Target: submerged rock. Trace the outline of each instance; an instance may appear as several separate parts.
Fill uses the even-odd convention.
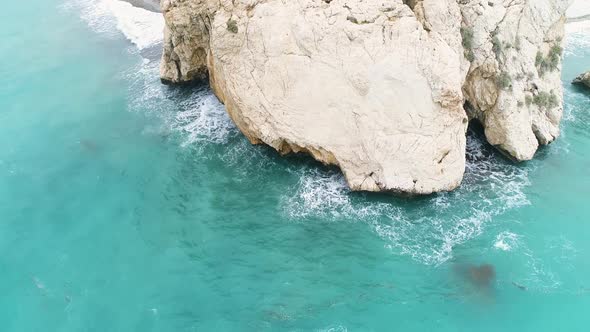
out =
[[[584,73],[579,76],[575,79],[574,79],[572,83],[574,84],[586,86],[586,87],[590,88],[590,71],[585,73]]]
[[[495,266],[488,264],[477,265],[465,264],[461,264],[459,265],[455,265],[454,268],[455,273],[461,278],[461,280],[474,287],[479,291],[489,292],[492,288],[496,279],[496,275]]]
[[[496,276],[495,268],[489,264],[485,264],[478,266],[473,266],[469,268],[469,279],[475,286],[486,288],[490,288],[495,280]]]
[[[208,78],[214,92],[225,105],[230,116],[251,142],[268,144],[281,153],[306,152],[321,162],[340,166],[352,190],[381,191],[420,194],[452,190],[461,183],[465,167],[465,134],[469,117],[462,106],[468,101],[471,117],[481,122],[491,143],[517,160],[531,159],[539,144],[550,143],[559,133],[558,126],[562,113],[559,75],[564,16],[569,0],[511,1],[508,5],[500,1],[410,0],[363,1],[359,0],[314,0],[292,1],[264,0],[162,0],[162,8],[166,22],[164,51],[161,68],[162,82],[181,83]]]

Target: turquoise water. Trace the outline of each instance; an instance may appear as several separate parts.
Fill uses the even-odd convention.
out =
[[[566,106],[562,137],[554,144],[541,150],[534,161],[513,166],[484,144],[477,130],[469,132],[467,175],[463,185],[457,192],[416,199],[348,193],[341,174],[303,157],[282,158],[268,148],[252,146],[236,130],[210,92],[203,87],[175,88],[160,86],[152,52],[140,52],[119,33],[112,18],[100,16],[88,2],[30,1],[5,3],[0,40],[0,295],[0,330],[5,331],[525,331],[588,331],[590,298],[590,208],[590,98],[568,84],[577,73],[590,68],[590,50],[585,43],[569,43],[563,72]],[[460,271],[484,264],[492,264],[496,275],[489,285],[475,284]]]

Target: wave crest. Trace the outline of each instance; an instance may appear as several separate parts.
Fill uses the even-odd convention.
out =
[[[124,36],[140,50],[161,44],[163,39],[164,21],[162,14],[149,11],[141,8],[135,7],[129,3],[117,0],[101,0],[97,1],[89,0],[71,0],[64,3],[62,7],[66,9],[73,9],[80,13],[81,18],[95,31],[114,39],[122,33]]]

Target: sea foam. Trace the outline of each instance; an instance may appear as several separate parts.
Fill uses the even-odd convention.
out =
[[[128,3],[117,0],[102,0],[104,4],[116,19],[118,28],[129,40],[141,50],[155,45],[162,42],[164,27],[164,20],[162,14],[135,7]]]
[[[118,0],[68,0],[62,6],[67,9],[74,9],[79,12],[82,19],[86,21],[91,28],[95,31],[111,37],[124,36],[140,50],[145,49],[159,44],[163,41],[164,21],[162,14],[132,6],[130,3]]]
[[[159,79],[159,61],[148,58],[143,59],[121,75],[130,81],[129,93],[130,99],[128,107],[132,111],[137,111],[162,118],[165,128],[146,128],[145,133],[158,132],[178,132],[183,135],[182,146],[188,147],[206,143],[221,143],[226,142],[228,138],[237,133],[237,129],[225,111],[223,106],[208,88],[189,89],[171,88],[162,85]],[[161,47],[163,36],[164,21],[161,13],[157,13],[133,6],[127,2],[116,0],[69,0],[64,3],[63,7],[68,10],[73,10],[80,13],[81,18],[96,32],[108,38],[117,38],[122,35],[129,39],[135,47],[130,51],[134,52],[154,47]]]
[[[519,236],[517,234],[507,231],[501,232],[503,233],[498,234],[494,243],[494,248],[504,251],[510,251],[518,247]]]
[[[294,171],[299,173],[300,180],[297,186],[283,196],[282,205],[286,215],[294,220],[314,220],[319,217],[323,220],[357,222],[365,222],[384,240],[384,245],[397,253],[407,255],[424,264],[438,265],[452,258],[454,248],[480,235],[494,217],[510,209],[530,204],[523,190],[530,184],[528,174],[534,167],[523,168],[505,161],[474,133],[469,132],[467,148],[467,167],[462,187],[453,192],[444,193],[410,202],[390,197],[377,199],[371,195],[351,193],[341,173],[334,170],[326,170],[307,168]]]

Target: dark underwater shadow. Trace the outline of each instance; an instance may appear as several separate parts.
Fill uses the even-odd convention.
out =
[[[453,263],[451,268],[452,274],[452,278],[458,285],[458,296],[463,297],[471,301],[485,305],[489,305],[495,303],[496,291],[495,287],[497,275],[495,266],[487,263],[477,264],[462,262]]]

